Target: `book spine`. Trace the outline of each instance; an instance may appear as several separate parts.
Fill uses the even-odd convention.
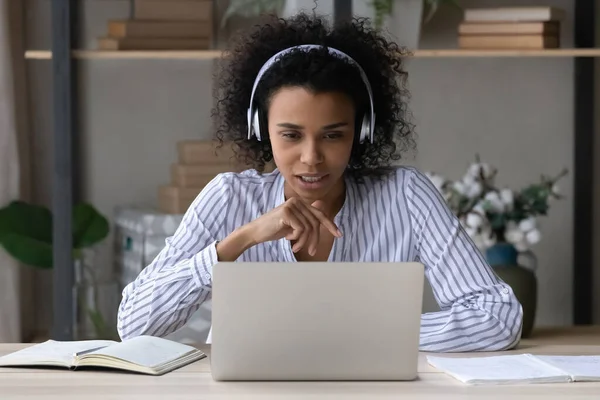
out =
[[[459,24],[458,33],[461,35],[513,35],[536,34],[541,34],[545,35],[556,34],[559,32],[559,24],[556,22],[528,22],[502,23],[467,23],[469,22]]]
[[[534,49],[557,48],[559,45],[559,39],[555,36],[531,35],[516,35],[512,36],[504,35],[495,36],[491,35],[479,35],[477,36],[458,36],[459,47],[463,49]]]
[[[563,17],[563,11],[556,8],[550,7],[502,7],[498,8],[478,8],[466,9],[464,12],[464,20],[468,22],[493,22],[516,21],[549,21],[559,19]]]

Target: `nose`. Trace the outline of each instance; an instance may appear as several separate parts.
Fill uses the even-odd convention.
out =
[[[305,140],[302,145],[301,156],[301,162],[307,165],[312,166],[317,165],[323,162],[323,155],[321,150],[317,141],[313,140]]]

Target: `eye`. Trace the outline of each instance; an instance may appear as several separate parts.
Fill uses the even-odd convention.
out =
[[[284,139],[292,140],[296,140],[300,138],[300,134],[298,132],[288,131],[286,132],[282,132],[281,135]]]
[[[343,133],[338,131],[333,131],[335,132],[329,132],[324,135],[326,139],[332,140],[341,138],[343,137]]]

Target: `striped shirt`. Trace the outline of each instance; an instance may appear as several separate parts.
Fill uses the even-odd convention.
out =
[[[441,310],[422,314],[419,350],[441,352],[504,350],[513,347],[521,339],[522,309],[511,288],[496,276],[435,187],[425,175],[411,167],[399,167],[382,179],[366,177],[364,182],[358,183],[347,177],[345,202],[333,221],[345,235],[335,240],[329,258],[330,262],[400,262],[417,261],[424,264],[426,276]],[[160,254],[124,289],[118,315],[118,331],[123,340],[140,335],[166,336],[182,327],[205,300],[211,297],[211,267],[217,262],[216,243],[237,228],[255,219],[284,202],[284,177],[277,171],[261,175],[252,169],[241,173],[224,173],[217,176],[207,185],[193,202],[173,236],[168,238]],[[257,244],[244,252],[236,261],[296,262],[289,240],[284,239]]]

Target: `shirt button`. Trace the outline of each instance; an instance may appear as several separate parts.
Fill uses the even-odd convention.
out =
[[[508,288],[504,288],[502,291],[503,293],[508,294],[509,293],[509,289]]]

